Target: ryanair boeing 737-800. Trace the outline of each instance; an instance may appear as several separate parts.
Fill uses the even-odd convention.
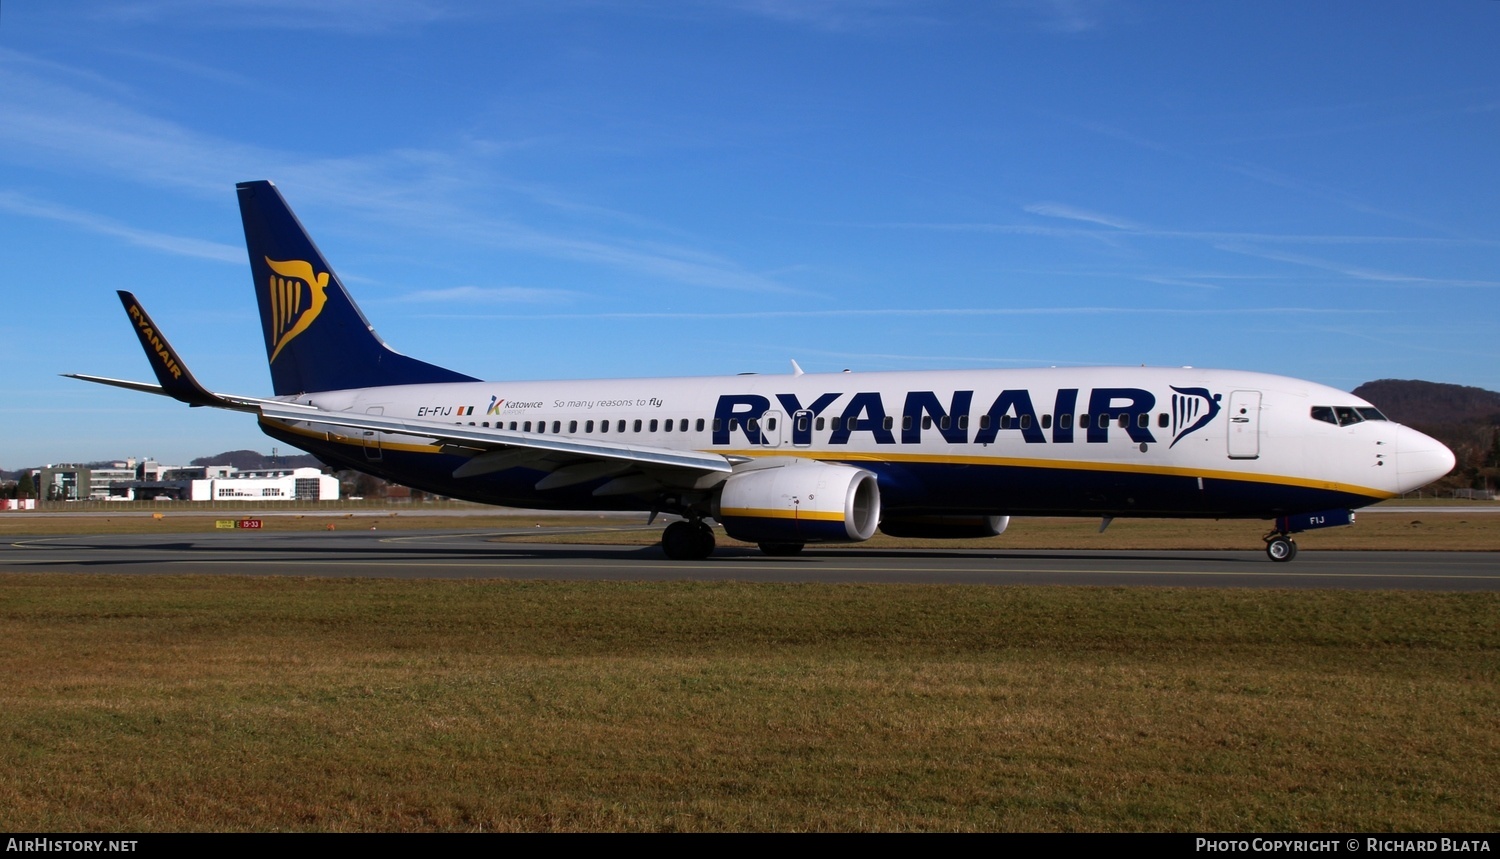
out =
[[[1273,561],[1292,559],[1295,532],[1353,522],[1353,509],[1421,487],[1449,472],[1455,457],[1439,441],[1389,420],[1362,398],[1320,384],[1267,374],[1188,368],[1093,368],[806,374],[794,365],[789,375],[489,383],[394,352],[379,338],[271,182],[240,183],[238,193],[275,396],[268,398],[213,394],[198,383],[132,294],[119,293],[160,384],[74,374],[74,378],[169,396],[185,403],[256,413],[266,434],[310,452],[334,468],[350,468],[433,493],[490,504],[543,509],[651,511],[682,516],[663,531],[662,548],[673,559],[705,558],[715,547],[710,521],[770,554],[793,554],[807,543],[864,542],[878,530],[897,537],[959,538],[999,535],[1013,516],[1260,518],[1274,523],[1263,539]]]

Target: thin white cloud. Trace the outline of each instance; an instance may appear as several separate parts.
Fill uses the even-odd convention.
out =
[[[49,75],[98,89],[107,90],[122,96],[132,93],[132,88],[117,80],[85,69],[77,68],[43,58],[0,47],[0,69],[7,66],[20,70],[26,70],[41,75]]]
[[[1024,211],[1048,217],[1098,224],[1122,230],[1139,231],[1139,226],[1123,218],[1097,213],[1060,203],[1040,203],[1024,206]]]
[[[927,16],[923,5],[906,0],[731,0],[727,7],[740,13],[768,19],[781,23],[830,32],[866,31],[935,23],[936,19]]]
[[[265,91],[266,89],[259,81],[247,75],[230,72],[215,67],[188,61],[176,56],[139,51],[109,50],[108,53],[147,64],[159,66],[186,76],[229,86],[248,91]]]
[[[1486,346],[1488,341],[1483,338],[1473,340],[1455,339],[1452,331],[1446,328],[1437,330],[1426,329],[1416,330],[1408,328],[1375,332],[1362,328],[1314,326],[1313,331],[1368,341],[1391,349],[1393,353],[1399,354],[1416,351],[1440,354],[1460,355],[1491,360],[1500,358],[1500,353],[1493,349],[1453,348],[1457,346]]]
[[[91,11],[94,17],[128,24],[229,29],[318,30],[360,35],[394,31],[461,16],[462,8],[453,4],[419,0],[217,0],[209,4],[196,0],[132,0],[102,4]]]
[[[1136,225],[1122,218],[1094,214],[1062,206],[1058,211],[1035,211],[1055,217],[1069,217],[1061,212],[1072,212],[1072,220],[1089,221],[1112,227],[1109,231],[1077,227],[1066,228],[1029,224],[977,222],[892,222],[866,224],[872,228],[978,232],[1055,237],[1108,239],[1124,237],[1189,240],[1209,243],[1226,242],[1252,242],[1268,244],[1347,245],[1417,245],[1467,247],[1500,247],[1500,239],[1398,235],[1317,234],[1273,233],[1242,231],[1178,230]],[[1025,210],[1041,209],[1045,203]]]
[[[1390,272],[1302,255],[1268,251],[1242,244],[1226,243],[1215,246],[1221,250],[1276,262],[1282,262],[1335,273],[1357,281],[1398,286],[1441,287],[1470,287],[1491,288],[1500,286],[1500,281],[1437,278],[1408,275]]]
[[[983,316],[1102,316],[1106,315],[1171,316],[1221,316],[1270,315],[1280,317],[1303,315],[1383,315],[1394,311],[1373,309],[1319,308],[1289,306],[1269,307],[1194,308],[1155,308],[1086,306],[1081,307],[1007,308],[904,308],[762,311],[702,312],[632,311],[532,314],[463,315],[421,314],[422,318],[507,319],[558,320],[579,319],[669,319],[692,320],[809,319],[832,318]]]
[[[1041,29],[1048,32],[1071,34],[1093,30],[1102,26],[1104,0],[1011,0],[1014,4],[1028,10],[1036,19]]]
[[[1095,134],[1126,143],[1150,151],[1181,157],[1188,157],[1179,151],[1150,139],[1114,126],[1090,120],[1083,120],[1061,115],[1048,114],[1061,121]]]
[[[1352,195],[1318,183],[1298,179],[1264,166],[1245,161],[1231,160],[1221,164],[1224,168],[1253,180],[1347,208],[1357,213],[1376,216],[1411,226],[1415,226],[1438,233],[1467,239],[1461,232],[1429,220],[1414,217],[1375,206]]]
[[[1222,286],[1210,283],[1205,283],[1178,277],[1173,277],[1149,275],[1135,276],[1135,279],[1145,282],[1169,286],[1179,286],[1205,290],[1221,290]]]
[[[972,364],[984,366],[1000,364],[1009,364],[1031,368],[1053,366],[1087,366],[1094,362],[1067,360],[1031,356],[1019,357],[932,355],[889,353],[867,353],[808,349],[783,346],[767,346],[763,344],[746,344],[750,346],[759,345],[762,350],[780,353],[794,350],[797,356],[810,356],[833,359],[878,362],[895,362],[898,366],[910,363],[959,364]]]
[[[315,161],[292,153],[242,145],[200,133],[57,81],[61,74],[39,75],[13,52],[0,53],[0,159],[90,173],[160,187],[188,189],[199,195],[223,195],[231,182],[248,177],[275,176],[284,187],[295,187],[294,200],[324,203],[404,229],[418,229],[486,246],[590,263],[649,276],[667,283],[727,290],[789,294],[794,291],[771,278],[744,269],[732,261],[685,245],[609,235],[586,237],[588,230],[572,223],[565,234],[478,212],[456,201],[472,195],[479,173],[471,154],[463,151],[403,150]],[[592,219],[619,224],[629,219],[612,211]],[[570,213],[585,219],[590,214],[580,205]],[[567,213],[553,198],[548,207]],[[629,227],[649,229],[638,221]]]
[[[94,233],[113,237],[134,245],[177,255],[241,264],[245,262],[245,251],[240,247],[198,239],[138,229],[89,213],[59,205],[35,200],[14,192],[0,192],[0,210],[23,216],[60,222]]]
[[[967,21],[997,18],[989,8],[961,3],[935,4],[928,0],[664,0],[513,0],[505,3],[469,3],[439,0],[219,0],[210,4],[197,0],[129,0],[99,4],[90,11],[94,18],[128,24],[207,29],[317,30],[356,36],[376,35],[445,22],[519,15],[617,15],[680,18],[698,18],[730,16],[757,18],[788,26],[834,34],[905,33],[916,27],[951,27],[955,14]],[[1024,27],[1055,33],[1071,34],[1098,29],[1111,0],[1009,0],[1009,18]]]
[[[153,185],[222,193],[224,171],[270,160],[253,149],[203,137],[176,124],[147,116],[112,98],[92,94],[58,79],[62,76],[35,74],[12,54],[0,55],[0,154],[7,160],[97,174],[120,176]]]
[[[492,287],[460,286],[444,289],[415,291],[394,300],[404,303],[421,303],[425,304],[440,303],[487,304],[540,304],[572,301],[580,297],[581,293],[569,290],[516,287]]]
[[[1161,144],[1156,141],[1116,127],[1093,121],[1055,114],[1048,114],[1060,121],[1092,133],[1188,162],[1239,175],[1250,180],[1334,204],[1362,214],[1373,215],[1443,234],[1458,235],[1462,232],[1443,225],[1377,207],[1348,193],[1313,182],[1295,178],[1266,166],[1239,159],[1206,157]],[[1447,109],[1440,111],[1429,111],[1422,115],[1438,116],[1464,112],[1457,109]],[[1219,145],[1236,141],[1220,140]]]
[[[1474,109],[1483,105],[1469,101],[1474,97],[1487,97],[1492,88],[1483,84],[1456,91],[1425,91],[1329,103],[1317,103],[1230,114],[1243,120],[1252,130],[1237,136],[1227,136],[1216,141],[1219,145],[1351,135],[1368,136],[1370,132],[1391,127],[1428,125],[1483,111]]]

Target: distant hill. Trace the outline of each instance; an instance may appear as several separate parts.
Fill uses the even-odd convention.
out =
[[[1374,404],[1391,419],[1424,432],[1445,443],[1455,453],[1457,464],[1453,474],[1441,483],[1446,486],[1484,488],[1482,481],[1487,478],[1492,487],[1500,473],[1500,394],[1481,388],[1423,381],[1386,379],[1365,383],[1352,392]]]
[[[1500,394],[1481,388],[1413,380],[1386,379],[1365,383],[1351,392],[1373,403],[1392,420],[1414,426],[1422,424],[1435,425],[1455,423],[1479,422],[1493,425],[1500,424]]]
[[[252,450],[236,450],[193,459],[190,464],[194,466],[229,465],[239,470],[255,470],[275,468],[323,467],[323,463],[310,454],[279,455],[274,458]]]

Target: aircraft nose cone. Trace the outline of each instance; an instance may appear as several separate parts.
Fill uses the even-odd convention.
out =
[[[1440,442],[1424,434],[1402,426],[1397,449],[1398,488],[1400,492],[1412,491],[1428,484],[1448,474],[1454,467],[1456,461],[1454,453]]]

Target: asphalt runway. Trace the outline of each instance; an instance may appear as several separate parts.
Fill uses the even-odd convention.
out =
[[[1500,591],[1500,556],[1493,553],[1303,551],[1291,563],[1273,563],[1260,551],[881,550],[864,548],[811,548],[796,558],[770,558],[753,549],[721,548],[707,561],[669,561],[657,547],[498,542],[500,536],[522,532],[468,529],[449,532],[352,531],[292,533],[232,532],[168,535],[96,535],[19,539],[0,545],[0,572],[130,574],[261,575],[425,579],[481,578],[549,580],[815,582],[1318,588],[1358,590]]]

